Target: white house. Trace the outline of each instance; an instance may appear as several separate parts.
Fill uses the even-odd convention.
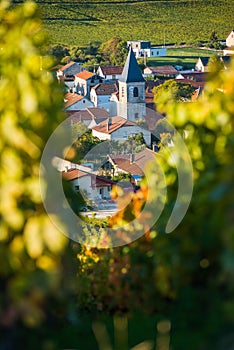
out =
[[[93,106],[92,102],[83,96],[73,93],[68,92],[65,96],[64,98],[65,106],[65,110],[67,111],[78,110],[82,110]]]
[[[234,31],[233,29],[226,39],[226,45],[228,48],[233,47],[234,47]]]
[[[70,169],[62,173],[63,179],[71,182],[72,187],[75,191],[79,192],[83,195],[84,199],[90,199],[94,201],[101,199],[109,199],[111,190],[114,182],[106,178],[101,177],[91,173],[89,167],[87,172],[76,169]],[[82,169],[84,168],[86,167],[82,167]]]
[[[207,57],[200,57],[196,63],[195,68],[196,71],[203,72],[208,72],[208,67],[209,59],[211,58]]]
[[[90,91],[92,87],[103,82],[104,79],[98,75],[96,74],[85,70],[80,73],[75,75],[75,88],[77,93],[84,96],[89,98],[90,96]]]
[[[142,132],[145,141],[147,146],[151,146],[151,135],[150,131],[146,130],[147,129],[142,128],[135,123],[124,118],[119,116],[108,118],[108,119],[100,123],[92,128],[92,135],[102,140],[122,141],[127,140],[128,136],[132,136],[138,134]]]
[[[99,66],[97,70],[97,74],[104,78],[106,80],[118,80],[122,74],[123,68],[122,66]]]
[[[161,57],[166,56],[166,48],[164,47],[152,47],[150,41],[143,41],[140,40],[136,41],[127,41],[128,48],[130,46],[131,46],[136,58],[149,57]]]
[[[72,61],[57,70],[56,75],[57,73],[57,78],[60,79],[60,77],[66,78],[73,77],[73,79],[75,75],[85,70],[83,66],[79,63]]]
[[[117,91],[117,87],[115,83],[101,83],[103,84],[99,84],[94,87],[91,88],[90,95],[90,99],[93,103],[95,107],[103,107],[108,110],[109,110],[110,98],[113,93]]]

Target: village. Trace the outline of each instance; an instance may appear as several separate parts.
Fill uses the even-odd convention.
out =
[[[29,1],[2,1],[0,13],[0,95],[1,134],[0,285],[0,350],[72,350],[234,350],[234,223],[233,219],[234,177],[234,22],[233,1],[229,0],[152,0]]]
[[[190,87],[190,95],[181,98],[182,102],[195,103],[197,99],[202,97],[209,72],[211,57],[199,57],[194,67],[190,70],[184,70],[183,65],[179,66],[166,65],[162,66],[146,66],[142,73],[136,59],[168,55],[165,47],[152,47],[149,41],[127,41],[128,55],[124,66],[99,66],[97,70],[92,72],[85,69],[80,63],[71,61],[57,70],[56,75],[60,84],[64,84],[65,95],[64,100],[64,106],[70,127],[75,129],[78,125],[82,124],[94,139],[114,145],[108,154],[108,146],[102,148],[102,154],[95,152],[93,156],[85,157],[78,163],[66,160],[61,160],[58,168],[62,173],[63,179],[69,181],[75,191],[81,193],[87,204],[81,209],[84,211],[99,212],[100,217],[109,215],[116,211],[116,204],[111,197],[112,188],[117,182],[124,192],[136,191],[143,176],[146,165],[149,161],[154,161],[157,156],[163,136],[167,135],[167,145],[173,148],[173,131],[167,129],[162,121],[167,117],[158,111],[155,102],[155,89],[169,81],[173,81]],[[228,69],[234,50],[234,30],[226,38],[226,46],[221,55],[217,56],[222,70]],[[136,146],[137,134],[140,141]],[[100,214],[101,210],[105,214]]]

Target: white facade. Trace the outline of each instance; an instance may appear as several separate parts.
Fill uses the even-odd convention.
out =
[[[147,57],[165,57],[166,55],[166,48],[164,47],[150,47],[152,48],[141,50],[138,54],[137,58],[144,57],[144,56]]]
[[[82,110],[84,109],[93,107],[93,103],[84,97],[80,97],[82,98],[78,101],[77,101],[71,105],[67,107],[64,108],[68,111],[78,110]]]
[[[67,112],[68,111],[78,110],[82,110],[84,109],[93,107],[93,106],[92,102],[85,98],[82,98],[82,99],[78,101],[71,105],[72,106],[66,107]]]
[[[233,29],[226,39],[226,46],[229,47],[234,47],[234,31]]]
[[[90,94],[90,99],[94,105],[95,107],[99,107],[104,108],[107,110],[109,110],[110,106],[110,99],[111,95],[97,95],[96,91],[92,87]]]
[[[151,43],[148,41],[144,41],[138,40],[140,41],[128,41],[126,45],[131,46],[136,58],[151,57],[162,57],[166,56],[166,47],[151,47]]]

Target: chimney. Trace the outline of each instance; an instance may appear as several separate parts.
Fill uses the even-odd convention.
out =
[[[112,118],[108,117],[107,122],[107,131],[111,130],[110,129],[111,123],[112,125],[111,119]]]
[[[132,152],[130,155],[130,164],[134,163],[135,161],[135,156]]]

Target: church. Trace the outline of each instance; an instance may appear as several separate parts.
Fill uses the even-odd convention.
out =
[[[132,122],[136,122],[145,118],[146,114],[145,87],[145,80],[143,77],[139,67],[134,53],[130,46],[128,55],[121,75],[119,79],[119,88],[117,92],[113,93],[110,99],[111,102],[110,107],[110,115],[114,116],[118,115]]]

